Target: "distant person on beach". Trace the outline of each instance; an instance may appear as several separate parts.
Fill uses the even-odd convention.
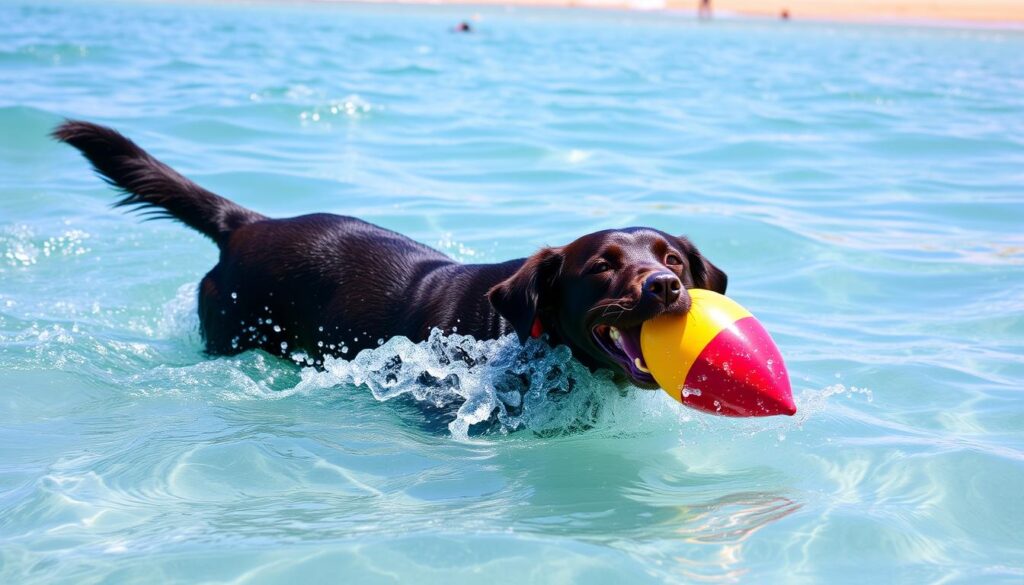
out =
[[[698,17],[703,20],[710,19],[712,15],[711,0],[700,0],[698,11]]]
[[[785,21],[788,21],[790,18],[790,13],[788,9],[784,8],[783,8],[780,14],[780,18]]]

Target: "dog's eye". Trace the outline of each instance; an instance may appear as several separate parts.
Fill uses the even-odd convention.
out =
[[[606,261],[602,260],[597,262],[592,265],[589,272],[592,274],[597,274],[601,273],[606,272],[612,269],[611,265]]]
[[[665,260],[666,265],[682,265],[682,260],[678,255],[674,254],[669,254]]]

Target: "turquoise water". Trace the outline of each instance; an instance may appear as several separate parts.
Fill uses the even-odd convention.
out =
[[[721,20],[701,26],[682,15],[423,7],[22,3],[0,4],[0,577],[0,583],[309,582],[393,583],[1009,582],[1024,581],[1024,37],[1015,32]],[[323,210],[358,215],[471,261],[502,261],[600,228],[642,224],[689,235],[730,277],[730,294],[760,317],[786,355],[800,412],[786,419],[728,420],[685,411],[660,392],[619,392],[605,378],[582,371],[563,351],[451,337],[417,345],[397,339],[319,371],[256,352],[212,360],[202,354],[195,316],[194,286],[216,259],[214,246],[173,222],[143,222],[109,208],[113,195],[74,152],[45,136],[66,115],[114,125],[196,181],[264,213],[283,216]],[[510,369],[526,374],[531,384],[498,396],[493,388]],[[473,35],[449,34],[448,27],[478,11]],[[460,387],[420,384],[421,373],[460,381]],[[449,359],[463,353],[489,366]]]

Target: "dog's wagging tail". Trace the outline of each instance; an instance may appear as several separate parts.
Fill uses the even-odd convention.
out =
[[[52,132],[55,138],[77,148],[90,162],[94,168],[106,181],[122,190],[126,195],[115,205],[134,207],[144,215],[153,218],[175,218],[221,245],[238,226],[267,218],[257,213],[242,207],[201,187],[154,158],[136,144],[113,129],[83,121],[67,121]]]
[[[576,359],[592,369],[609,368],[619,379],[643,387],[656,387],[638,350],[642,322],[664,313],[681,314],[689,311],[691,287],[726,292],[727,275],[701,254],[687,238],[649,228],[637,227],[593,232],[559,247],[545,247],[530,257],[489,264],[463,264],[408,237],[352,217],[321,213],[288,218],[269,218],[198,186],[113,129],[82,121],[67,121],[52,132],[55,138],[78,149],[104,179],[124,194],[114,205],[134,207],[149,218],[174,218],[210,238],[220,249],[219,261],[203,278],[199,287],[199,318],[208,353],[229,355],[256,348],[281,356],[300,350],[320,364],[326,355],[354,354],[397,335],[422,342],[434,328],[489,340],[514,332],[522,341],[541,331],[550,343],[568,345]]]

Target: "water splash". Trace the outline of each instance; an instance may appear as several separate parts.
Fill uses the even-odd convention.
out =
[[[524,346],[512,335],[496,340],[479,341],[470,336],[456,334],[446,335],[435,329],[426,341],[417,344],[403,337],[392,338],[379,348],[361,351],[351,362],[337,358],[326,358],[323,371],[305,367],[294,390],[303,392],[345,384],[367,387],[377,401],[408,399],[448,420],[447,428],[456,439],[467,439],[471,433],[506,433],[523,429],[546,436],[573,432],[599,426],[629,427],[627,420],[636,423],[661,411],[663,403],[655,393],[628,391],[615,383],[607,372],[593,373],[573,359],[567,346],[552,347],[543,341],[529,340]]]
[[[184,339],[191,345],[201,345],[198,311],[198,281],[181,285],[173,298],[162,306],[159,316],[156,321],[156,326],[146,331],[151,335],[161,338],[176,339]]]
[[[824,411],[830,398],[837,396],[844,396],[851,399],[857,396],[863,396],[869,404],[873,401],[873,393],[870,389],[836,383],[817,391],[808,390],[801,393],[797,400],[799,407],[798,415],[801,423],[805,421],[812,415]]]

